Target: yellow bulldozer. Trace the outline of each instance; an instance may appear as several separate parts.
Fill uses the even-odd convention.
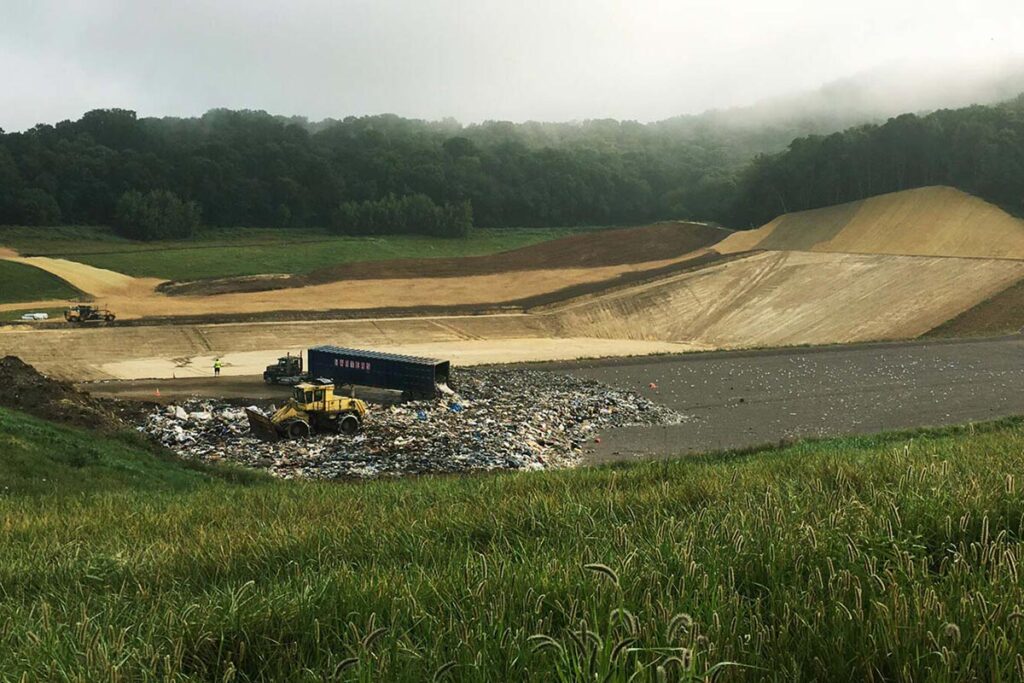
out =
[[[321,384],[304,382],[296,385],[288,402],[269,417],[250,409],[246,409],[252,435],[266,441],[277,441],[283,438],[303,438],[316,433],[335,433],[354,434],[359,431],[367,411],[366,402],[355,398],[335,395],[333,384]]]

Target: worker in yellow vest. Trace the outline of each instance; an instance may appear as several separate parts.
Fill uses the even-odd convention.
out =
[[[213,365],[214,373],[215,377],[219,377],[221,370],[222,365],[220,359],[216,358]]]

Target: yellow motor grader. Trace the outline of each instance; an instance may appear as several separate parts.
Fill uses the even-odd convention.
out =
[[[287,403],[269,417],[250,409],[246,409],[252,435],[266,441],[277,441],[283,438],[302,438],[317,433],[335,433],[354,434],[359,431],[367,411],[366,402],[355,398],[335,395],[333,384],[323,384],[304,382],[295,386]]]
[[[75,324],[95,322],[113,322],[116,317],[114,313],[108,309],[97,306],[85,304],[73,304],[66,309],[64,313],[64,317],[67,322]]]

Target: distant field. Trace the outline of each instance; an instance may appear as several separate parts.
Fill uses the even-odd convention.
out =
[[[1024,429],[1020,420],[945,430],[800,444],[784,449],[600,469],[510,475],[413,479],[356,485],[249,480],[232,484],[214,470],[187,470],[150,454],[137,437],[116,439],[60,428],[0,409],[0,585],[0,680],[38,680],[683,681],[721,672],[726,680],[1020,680],[1024,674],[1024,583],[1020,579],[1024,525]]]
[[[278,273],[296,274],[348,262],[411,258],[457,257],[488,254],[517,248],[597,228],[539,228],[477,229],[465,240],[416,236],[344,237],[308,230],[283,230],[239,228],[207,230],[197,237],[184,241],[140,243],[119,238],[105,228],[0,228],[0,245],[11,247],[24,254],[65,258],[132,275],[178,280]]]
[[[0,260],[0,303],[13,303],[51,299],[68,299],[78,297],[81,293],[64,281],[38,268],[15,262]]]

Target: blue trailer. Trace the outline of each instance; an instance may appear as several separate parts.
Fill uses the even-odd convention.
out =
[[[330,379],[336,385],[357,385],[402,391],[404,397],[414,399],[435,397],[440,391],[447,391],[450,372],[450,361],[405,355],[323,345],[309,348],[307,354],[309,376]]]

